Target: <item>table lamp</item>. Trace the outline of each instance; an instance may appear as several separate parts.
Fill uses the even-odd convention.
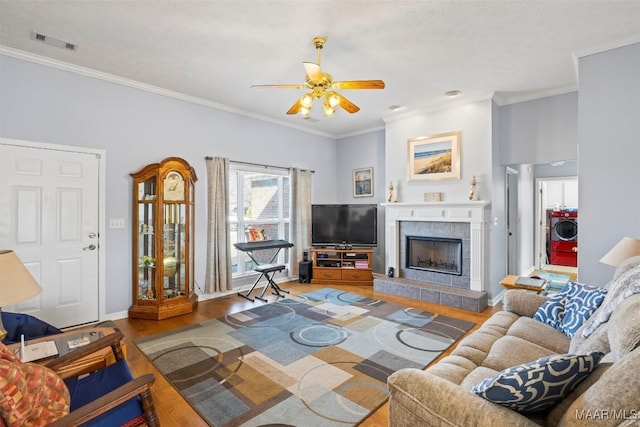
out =
[[[15,251],[0,249],[0,340],[4,339],[7,333],[2,323],[1,312],[2,307],[27,300],[39,294],[43,290],[15,253]]]
[[[600,262],[611,266],[618,267],[622,262],[631,257],[638,256],[640,255],[640,239],[636,239],[628,237],[625,237],[618,242],[615,246],[600,259]]]

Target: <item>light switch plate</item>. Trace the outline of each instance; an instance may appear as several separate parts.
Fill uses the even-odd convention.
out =
[[[123,218],[113,218],[109,219],[109,228],[112,229],[123,229],[125,226],[125,219]]]

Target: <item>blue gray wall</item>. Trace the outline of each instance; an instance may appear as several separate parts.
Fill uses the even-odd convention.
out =
[[[501,157],[501,164],[505,165],[524,164],[538,164],[561,160],[576,160],[578,153],[578,92],[573,92],[565,94],[553,96],[504,106],[499,108],[500,119],[500,134],[503,141]]]
[[[337,153],[336,160],[337,178],[335,196],[331,203],[346,203],[379,204],[386,201],[388,182],[385,186],[384,164],[385,160],[385,134],[383,130],[344,138],[337,140],[336,147]],[[365,167],[373,167],[374,175],[374,189],[372,197],[353,197],[353,169],[363,168]],[[373,270],[377,273],[384,273],[385,266],[384,257],[384,209],[378,206],[378,246],[374,249]]]
[[[596,285],[607,283],[614,271],[613,267],[599,263],[599,259],[624,236],[640,238],[640,43],[631,45],[584,57],[579,60],[580,95],[579,100],[579,131],[580,145],[578,170],[579,174],[580,242],[579,253],[579,276],[581,281]]]

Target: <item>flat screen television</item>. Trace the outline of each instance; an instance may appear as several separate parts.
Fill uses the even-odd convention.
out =
[[[312,208],[312,246],[347,246],[370,247],[377,246],[377,206],[373,204],[314,204]]]

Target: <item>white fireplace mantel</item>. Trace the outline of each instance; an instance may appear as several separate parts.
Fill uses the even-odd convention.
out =
[[[399,222],[404,221],[433,222],[454,222],[469,223],[471,227],[470,248],[471,261],[470,272],[470,290],[485,291],[483,284],[485,265],[485,209],[490,203],[485,201],[464,201],[462,202],[407,202],[385,203],[380,204],[385,208],[385,260],[388,267],[394,267],[394,276],[398,275],[400,266],[399,229]]]

